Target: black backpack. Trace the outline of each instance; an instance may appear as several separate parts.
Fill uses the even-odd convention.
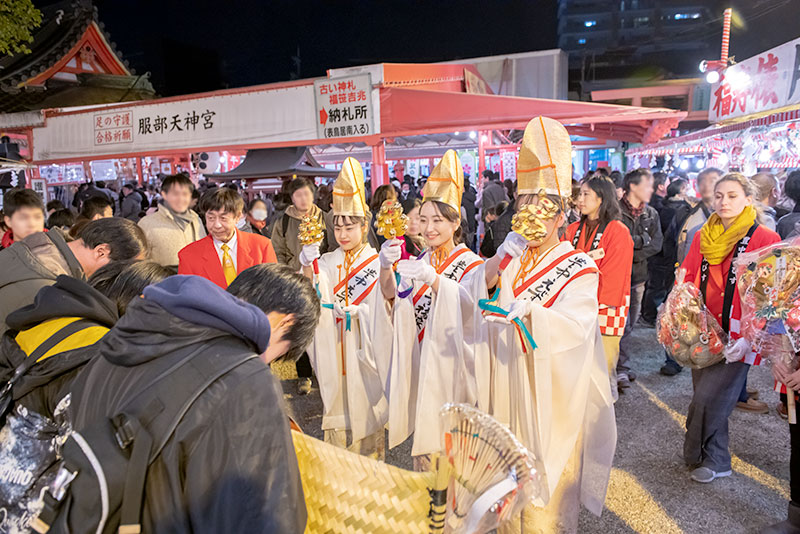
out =
[[[227,357],[195,358],[201,350],[212,350],[214,344],[202,343],[186,350],[156,359],[126,371],[124,388],[126,392],[114,416],[94,421],[72,434],[62,448],[63,460],[53,482],[43,496],[43,510],[31,525],[36,532],[65,534],[98,533],[135,534],[141,532],[140,519],[147,471],[192,405],[211,384],[244,363],[259,356],[251,352]],[[100,382],[111,363],[100,357],[86,368],[72,390],[92,391],[93,381]]]

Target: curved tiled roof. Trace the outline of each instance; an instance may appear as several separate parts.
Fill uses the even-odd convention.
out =
[[[98,21],[96,9],[89,0],[67,0],[42,8],[42,24],[33,33],[34,41],[28,45],[31,50],[31,54],[20,54],[0,56],[0,91],[8,93],[18,93],[20,84],[44,72],[53,66],[60,60],[77,44],[92,22],[97,22],[112,50],[119,58],[120,56],[109,36],[103,29],[104,25]]]

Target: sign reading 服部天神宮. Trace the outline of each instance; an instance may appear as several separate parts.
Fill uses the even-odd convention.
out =
[[[800,104],[800,37],[743,61],[726,69],[718,83],[712,85],[709,109],[709,122],[715,122],[775,110],[791,105]]]
[[[33,127],[33,159],[38,161],[66,159],[79,160],[84,157],[131,153],[144,153],[169,150],[180,150],[275,143],[314,141],[318,137],[313,102],[313,86],[308,84],[288,87],[268,88],[239,93],[201,95],[150,103],[143,103],[105,108],[58,112],[49,115],[44,126]]]
[[[376,133],[373,118],[371,74],[360,74],[346,77],[318,80],[314,82],[314,92],[317,123],[317,133],[319,138],[353,137],[367,135]]]

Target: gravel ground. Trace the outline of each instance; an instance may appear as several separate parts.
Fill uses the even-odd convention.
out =
[[[658,371],[663,361],[663,352],[656,342],[653,329],[637,328],[628,347],[638,379],[617,403],[618,447],[605,510],[600,519],[582,510],[580,529],[581,533],[755,533],[762,527],[785,518],[788,495],[789,442],[787,425],[774,410],[779,398],[772,390],[772,379],[768,368],[754,367],[749,374],[749,386],[757,388],[771,409],[769,414],[759,415],[735,411],[730,420],[734,475],[705,486],[692,482],[680,456],[683,440],[683,422],[691,397],[691,378],[688,369],[675,377],[663,377]],[[317,388],[308,396],[296,396],[296,378],[293,365],[279,364],[272,367],[282,381],[290,407],[303,429],[313,436],[321,438],[321,400]],[[410,441],[388,452],[388,463],[411,469]]]

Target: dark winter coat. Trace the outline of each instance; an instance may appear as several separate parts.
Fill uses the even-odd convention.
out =
[[[236,532],[261,533],[303,533],[306,522],[306,511],[296,458],[283,405],[283,394],[267,365],[257,358],[248,360],[211,384],[189,408],[175,432],[147,470],[142,518],[142,532],[172,534]],[[269,323],[263,311],[236,298],[203,278],[192,276],[174,276],[144,290],[144,298],[136,299],[113,329],[98,343],[99,355],[86,366],[72,389],[71,417],[75,431],[81,431],[119,411],[120,392],[132,387],[130,375],[141,376],[149,363],[161,358],[174,359],[184,357],[187,350],[201,349],[194,359],[237,358],[244,353],[263,353],[269,341]]]
[[[634,252],[631,279],[632,286],[645,282],[648,278],[647,259],[661,251],[663,238],[659,216],[655,209],[646,204],[640,217],[634,218],[623,201],[620,205],[622,216],[621,221],[629,228],[634,245]]]

